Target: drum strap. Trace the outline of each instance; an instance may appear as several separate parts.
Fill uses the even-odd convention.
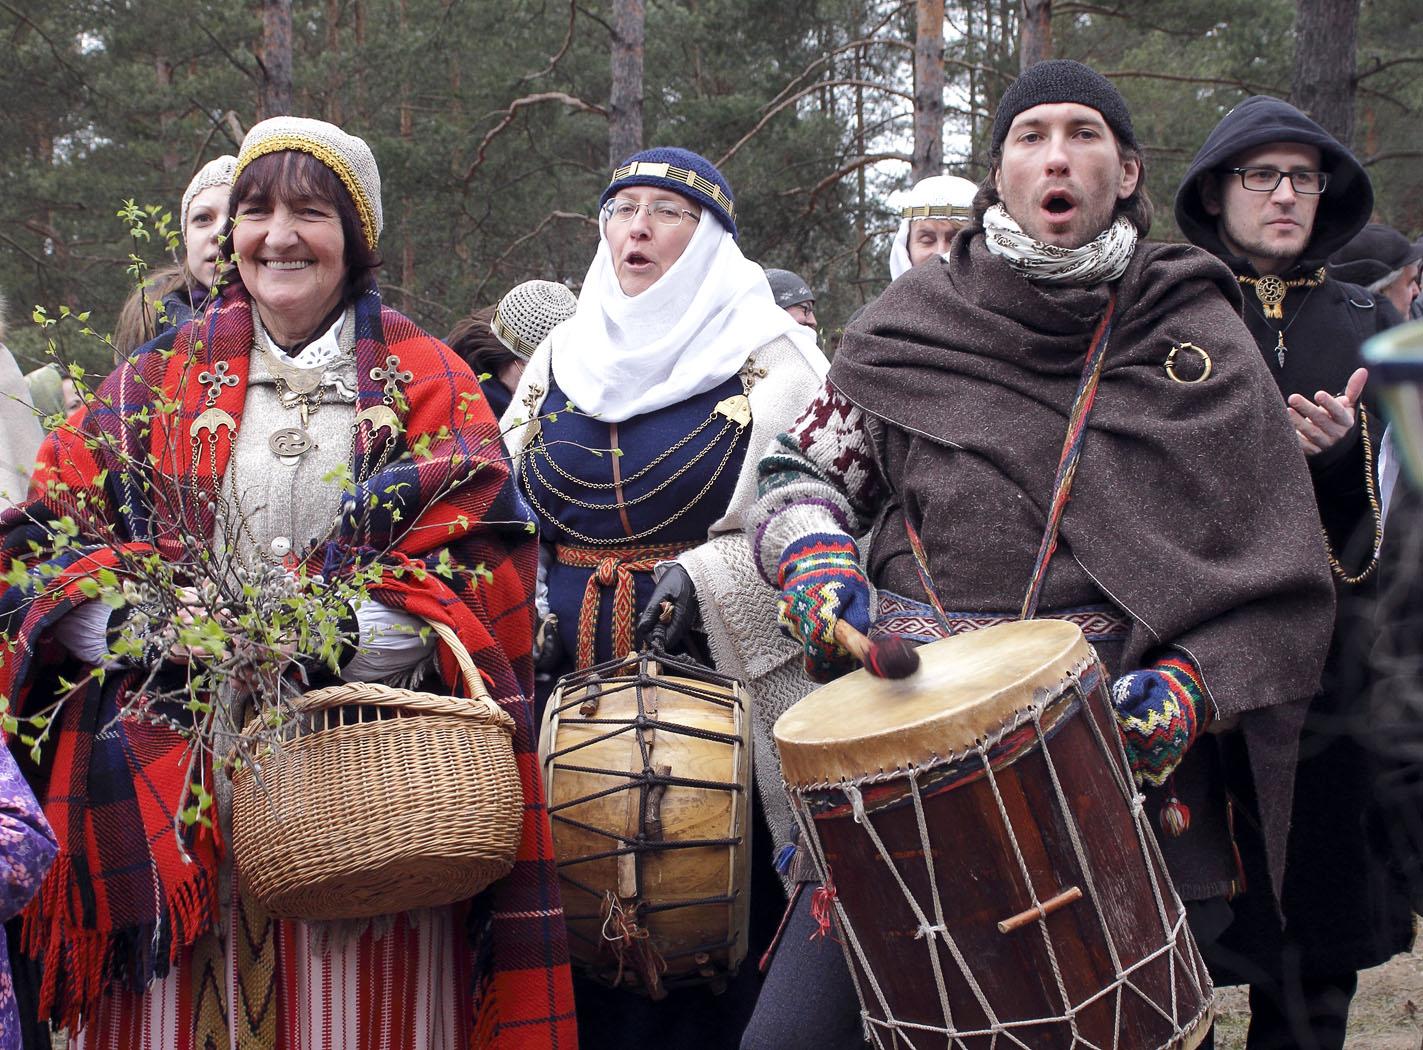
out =
[[[1075,473],[1085,442],[1087,423],[1103,368],[1115,312],[1116,291],[1113,287],[1102,317],[1095,330],[1084,363],[1083,371],[1074,400],[1049,506],[1049,516],[1020,613],[1020,619],[1032,619],[1036,614],[1048,566],[1056,549],[1062,517],[1067,505]],[[905,527],[920,579],[928,598],[941,619],[947,624],[949,619],[930,576],[927,557],[922,542],[906,508],[904,515]]]

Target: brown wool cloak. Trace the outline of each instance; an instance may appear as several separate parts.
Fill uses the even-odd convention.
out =
[[[1200,668],[1218,718],[1241,717],[1277,892],[1282,871],[1299,729],[1306,705],[1318,685],[1333,620],[1333,591],[1307,468],[1273,382],[1239,314],[1239,288],[1226,266],[1193,247],[1142,243],[1118,284],[1114,329],[1049,581],[1084,577],[1129,617],[1132,627],[1116,670],[1139,668],[1167,645],[1185,650]],[[1086,349],[1108,300],[1108,286],[1066,287],[1028,282],[986,249],[980,231],[959,236],[945,262],[916,269],[895,282],[846,336],[828,378],[848,399],[889,425],[882,466],[890,485],[920,528],[939,593],[949,608],[1017,610],[1028,582]],[[1173,346],[1187,341],[1207,351],[1211,374],[1198,384],[1170,379],[1164,365]],[[1014,537],[1002,560],[936,557],[962,547],[954,532]],[[983,500],[935,502],[934,494],[956,468],[984,479]],[[999,528],[988,509],[1006,488],[1037,534]],[[1185,380],[1201,376],[1200,354],[1183,349],[1176,372]],[[1187,863],[1177,879],[1188,898],[1191,885],[1217,884]]]

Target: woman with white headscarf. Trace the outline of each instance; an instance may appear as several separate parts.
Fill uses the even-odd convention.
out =
[[[972,221],[972,202],[978,188],[969,180],[955,176],[943,175],[923,179],[912,188],[901,209],[901,221],[891,246],[890,263],[891,281],[928,258],[947,252],[954,236]]]
[[[732,190],[716,167],[690,150],[663,148],[638,152],[616,170],[601,198],[600,241],[573,318],[553,331],[532,357],[503,424],[517,477],[540,522],[550,608],[563,641],[558,675],[626,654],[634,646],[633,625],[645,637],[664,598],[675,604],[666,642],[674,650],[690,636],[705,642],[719,671],[741,680],[753,694],[756,779],[776,847],[789,841],[791,825],[770,728],[778,714],[811,688],[798,651],[776,628],[776,592],[758,573],[741,530],[756,496],[756,464],[762,449],[806,407],[828,367],[810,332],[777,307],[761,268],[743,256],[737,244]],[[735,993],[718,999],[701,989],[680,990],[660,1004],[575,980],[582,1046],[674,1045],[680,1047],[737,1046],[742,1023]],[[759,899],[777,913],[783,903],[773,877]],[[768,876],[773,852],[757,846],[752,861]]]

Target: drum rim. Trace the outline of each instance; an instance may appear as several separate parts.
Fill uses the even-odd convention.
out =
[[[853,733],[838,732],[830,702],[859,687],[868,691],[864,705],[900,703],[915,686],[918,675],[897,683],[872,678],[862,669],[817,690],[787,710],[777,720],[772,731],[781,757],[783,779],[789,790],[814,790],[843,783],[872,783],[911,775],[916,771],[955,761],[1002,737],[1048,707],[1073,681],[1080,681],[1100,658],[1075,623],[1047,619],[997,625],[933,642],[923,649],[951,650],[976,648],[1014,633],[1037,636],[1044,654],[1041,662],[985,690],[972,707],[989,715],[980,728],[953,735],[944,709],[925,711],[915,717]],[[951,681],[943,690],[964,688],[965,683]],[[969,682],[982,675],[969,674]]]

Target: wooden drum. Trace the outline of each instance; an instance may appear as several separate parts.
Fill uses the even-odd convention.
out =
[[[698,983],[723,988],[747,953],[751,827],[751,725],[747,696],[738,682],[693,663],[645,654],[599,665],[563,678],[549,700],[541,733],[540,751],[572,958],[577,968],[602,982],[661,999],[670,988]]]
[[[830,905],[856,984],[868,1037],[879,1047],[938,1048],[1190,1048],[1199,1045],[1211,1025],[1211,985],[1133,783],[1117,733],[1102,666],[1077,627],[1062,620],[1008,623],[921,647],[922,670],[902,682],[878,680],[860,670],[820,689],[787,711],[774,726],[793,809],[825,883],[817,903]]]

